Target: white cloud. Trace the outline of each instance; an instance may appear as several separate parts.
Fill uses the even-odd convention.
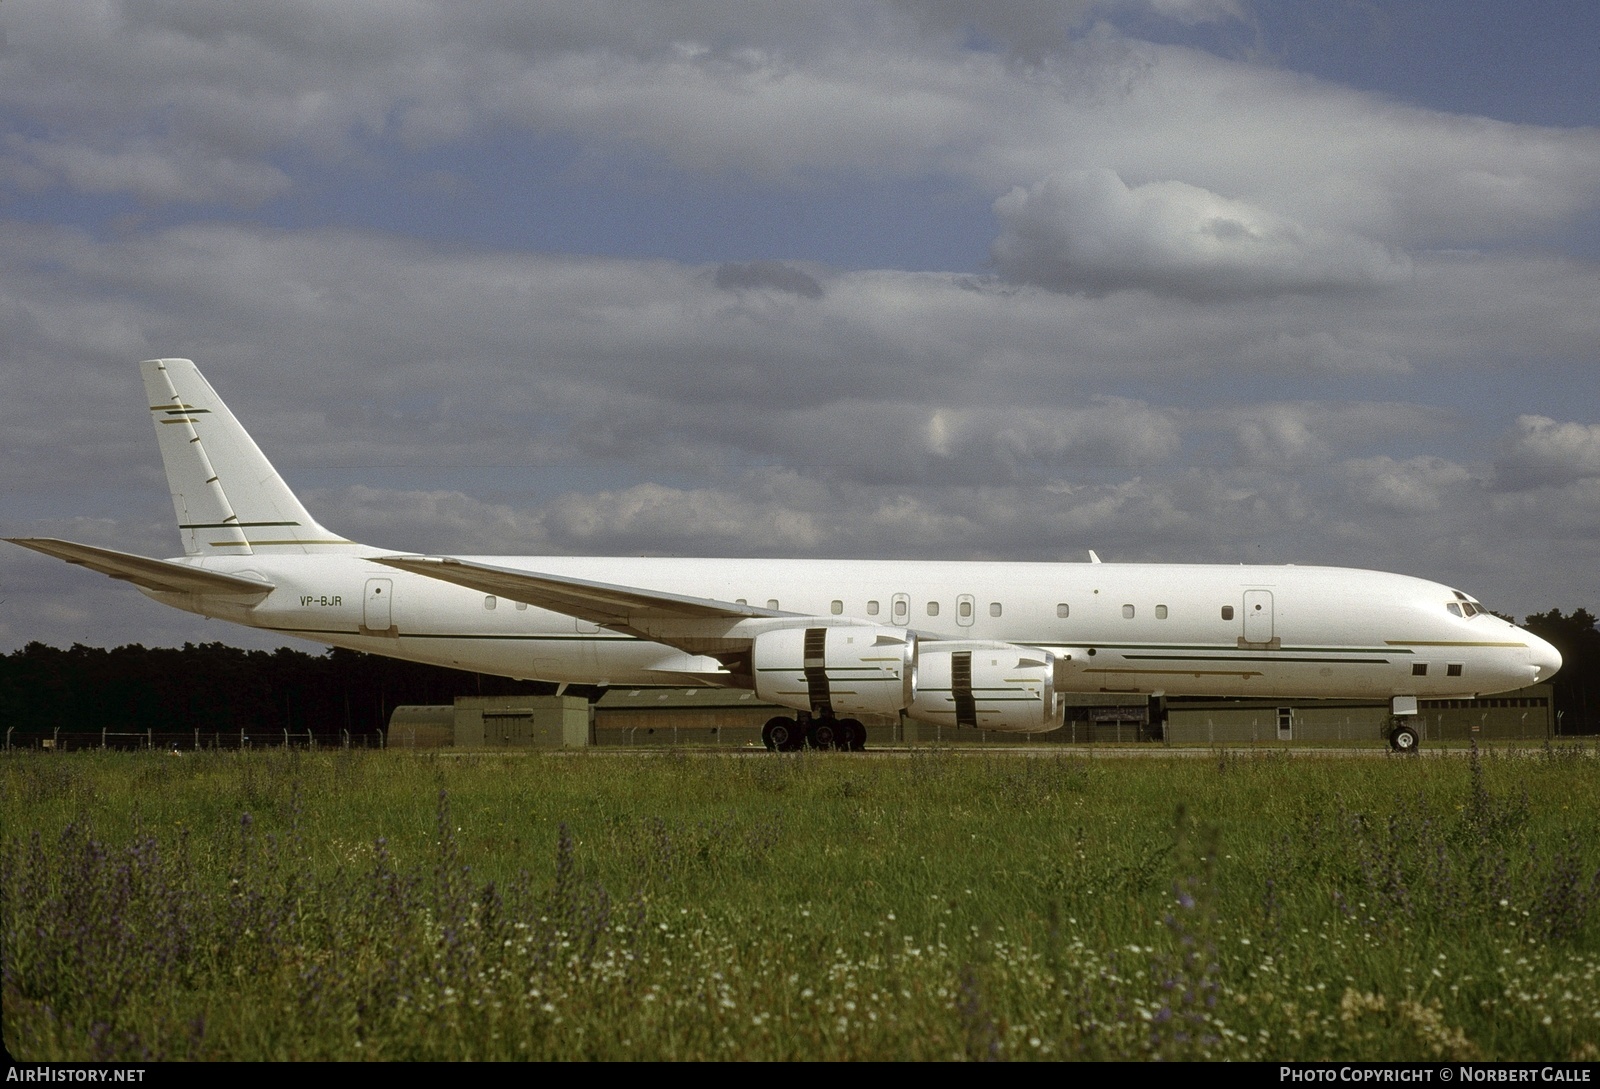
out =
[[[14,378],[0,409],[0,480],[12,494],[29,494],[62,471],[133,473],[148,426],[126,399],[135,359],[171,354],[194,357],[290,468],[404,464],[560,466],[587,462],[642,471],[720,472],[751,464],[784,464],[837,479],[886,483],[1015,484],[1117,469],[1153,469],[1182,458],[1184,432],[1222,430],[1243,464],[1302,463],[1411,435],[1438,437],[1439,411],[1424,405],[1356,408],[1260,399],[1256,384],[1359,375],[1357,360],[1404,359],[1455,386],[1515,355],[1538,368],[1600,349],[1600,324],[1579,299],[1600,289],[1598,271],[1520,257],[1420,262],[1417,279],[1392,295],[1151,303],[1135,291],[1094,299],[1005,286],[983,278],[888,271],[838,272],[807,265],[802,291],[717,286],[715,267],[436,249],[370,234],[331,231],[275,232],[205,225],[96,241],[73,231],[0,225],[0,306]],[[1133,382],[1139,398],[1100,394]],[[39,404],[71,404],[66,414],[41,415]],[[58,469],[34,468],[47,449]],[[1237,401],[1237,413],[1201,410]]]
[[[195,0],[7,1],[7,61],[0,68],[0,110],[12,133],[0,174],[17,186],[58,185],[82,192],[121,191],[158,201],[258,201],[282,192],[288,161],[317,161],[382,174],[373,154],[453,145],[452,156],[467,167],[508,132],[571,137],[589,158],[620,152],[715,176],[732,173],[811,185],[821,176],[883,179],[952,175],[991,195],[1074,170],[1112,170],[1134,190],[1179,183],[1238,202],[1218,218],[1300,241],[1258,246],[1276,268],[1302,242],[1329,261],[1337,279],[1365,268],[1361,238],[1401,247],[1486,244],[1571,222],[1600,198],[1600,132],[1518,126],[1410,108],[1256,64],[1126,38],[1103,24],[1085,34],[1057,33],[1093,9],[1080,5],[909,5],[836,0],[800,5],[731,4],[720,0],[654,5],[592,2],[450,5],[443,3],[229,6]],[[1183,23],[1244,18],[1232,4],[1202,0],[1156,0],[1151,9]],[[970,26],[1033,50],[1032,63],[970,48],[959,32]],[[1323,268],[1313,255],[1290,269]]]
[[[1433,406],[1409,403],[1299,401],[1252,404],[1191,413],[1195,426],[1225,430],[1232,438],[1238,463],[1249,466],[1306,466],[1326,461],[1341,451],[1369,448],[1403,438],[1437,439],[1459,421],[1453,412]]]
[[[1497,483],[1509,490],[1563,484],[1586,477],[1600,477],[1600,425],[1558,421],[1544,416],[1523,415],[1518,417],[1511,432],[1504,440],[1495,465]]]
[[[1057,174],[1025,190],[1017,187],[994,204],[1004,232],[991,249],[996,266],[1007,278],[1055,290],[1096,294],[1135,288],[1204,299],[1260,294],[1361,290],[1402,282],[1410,273],[1410,262],[1402,255],[1349,233],[1307,227],[1268,210],[1177,181],[1154,182],[1130,188],[1113,171],[1103,169]]]
[[[39,191],[56,179],[73,191],[92,194],[129,193],[149,203],[223,201],[252,206],[287,192],[293,183],[287,174],[270,164],[217,155],[212,148],[177,149],[144,139],[111,151],[63,141],[10,140],[11,160],[5,165],[20,188]]]
[[[1404,374],[1412,369],[1408,358],[1394,353],[1401,347],[1397,344],[1382,345],[1370,330],[1358,328],[1326,328],[1308,332],[1279,328],[1253,339],[1240,347],[1239,360],[1259,370],[1382,376]]]
[[[1443,458],[1431,456],[1418,456],[1403,460],[1384,456],[1372,458],[1346,460],[1339,467],[1356,502],[1376,510],[1398,515],[1417,515],[1438,512],[1451,500],[1458,500],[1465,504],[1474,501],[1475,481],[1468,468]]]
[[[1307,412],[1295,410],[1292,406],[1263,406],[1235,425],[1236,441],[1244,462],[1259,464],[1282,463],[1299,463],[1309,458],[1325,456],[1328,452],[1328,445],[1324,439],[1313,432]]]
[[[1528,554],[1535,561],[1526,564],[1537,572],[1562,571],[1573,556],[1588,555],[1587,582],[1595,582],[1594,572],[1600,571],[1600,476],[1586,476],[1558,485],[1493,494],[1488,506],[1497,525],[1522,524],[1533,527],[1530,537],[1535,535],[1534,550]]]
[[[1230,20],[1244,20],[1244,15],[1240,5],[1230,0],[1148,0],[1150,8],[1157,13],[1180,22],[1192,25]]]
[[[996,459],[1014,467],[1029,463],[1076,462],[1081,466],[1126,467],[1166,461],[1177,453],[1180,441],[1172,416],[1136,402],[1097,396],[1092,406],[1045,410],[1023,405],[979,410],[943,406],[926,414],[923,453],[942,463],[975,456]],[[935,472],[948,471],[942,465]]]

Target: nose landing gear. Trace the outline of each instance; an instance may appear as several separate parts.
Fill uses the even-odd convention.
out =
[[[1420,736],[1416,727],[1409,722],[1396,719],[1391,727],[1388,736],[1389,743],[1392,751],[1403,754],[1417,753],[1420,743]]]

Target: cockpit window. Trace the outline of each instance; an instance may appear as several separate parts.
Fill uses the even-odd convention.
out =
[[[1454,615],[1460,617],[1464,615],[1460,604],[1453,602],[1447,605],[1447,609]]]
[[[1470,618],[1480,613],[1486,611],[1478,602],[1459,591],[1452,591],[1458,602],[1446,606],[1453,614]]]

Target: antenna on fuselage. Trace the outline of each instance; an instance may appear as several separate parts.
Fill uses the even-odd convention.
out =
[[[1088,551],[1089,561],[1092,564],[1100,564],[1103,562],[1093,548]]]

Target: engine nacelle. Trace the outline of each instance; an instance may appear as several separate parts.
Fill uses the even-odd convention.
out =
[[[941,642],[920,649],[914,698],[906,713],[911,717],[933,723],[1012,732],[1048,732],[1062,726],[1055,687],[1058,666],[1056,656],[1047,651],[1000,642]]]
[[[760,633],[753,642],[752,661],[757,696],[764,701],[815,713],[896,715],[913,701],[918,648],[915,635],[898,627],[841,625],[781,629]]]

